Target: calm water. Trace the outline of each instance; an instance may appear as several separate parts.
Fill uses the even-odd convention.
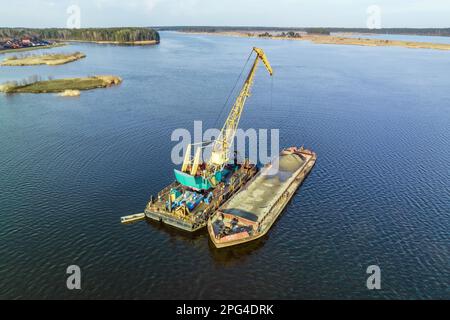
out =
[[[89,58],[68,65],[51,67],[0,68],[0,82],[36,74],[44,76],[78,76],[98,74],[114,74],[123,77],[124,83],[119,87],[82,93],[81,98],[61,98],[51,95],[0,96],[0,298],[288,298],[449,298],[450,260],[450,56],[448,52],[399,48],[317,45],[304,42],[187,35],[163,32],[161,46],[141,48],[78,44],[53,51],[83,51]],[[153,224],[142,223],[123,227],[119,220],[122,215],[142,212],[149,197],[173,180],[170,133],[177,128],[192,129],[194,120],[203,120],[205,126],[214,126],[218,115],[253,45],[264,48],[276,73],[273,83],[273,107],[270,102],[271,81],[263,69],[259,70],[252,96],[244,110],[242,128],[281,128],[281,146],[304,145],[318,152],[319,158],[314,170],[270,233],[260,241],[247,246],[220,251],[211,248],[206,232],[190,236]],[[74,293],[65,289],[66,267],[77,263],[82,269],[82,290]],[[378,264],[382,272],[382,291],[375,292],[366,290],[366,267]]]

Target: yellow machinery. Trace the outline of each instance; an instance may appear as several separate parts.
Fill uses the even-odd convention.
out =
[[[249,96],[259,62],[262,61],[270,75],[273,76],[273,71],[267,58],[263,50],[259,48],[253,48],[252,52],[256,53],[256,58],[240,92],[231,110],[218,138],[213,142],[211,156],[204,171],[199,174],[198,170],[201,163],[201,151],[202,147],[197,148],[194,158],[191,158],[192,145],[189,144],[181,171],[174,170],[177,180],[183,185],[197,189],[207,189],[217,184],[221,178],[221,171],[225,165],[229,162],[230,149],[232,145],[246,101]]]
[[[250,90],[253,83],[255,74],[260,60],[263,62],[270,75],[273,76],[273,71],[267,58],[262,49],[257,48],[253,48],[253,52],[256,52],[256,58],[244,84],[221,131],[220,135],[213,144],[211,157],[208,163],[209,167],[217,169],[226,164],[229,160],[228,156],[230,152],[230,148],[234,138],[246,100],[250,95]]]

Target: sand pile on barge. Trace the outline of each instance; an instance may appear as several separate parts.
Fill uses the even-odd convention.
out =
[[[278,163],[274,163],[269,167],[265,167],[252,183],[251,183],[241,192],[237,194],[234,198],[229,201],[223,211],[244,218],[255,221],[266,211],[267,207],[270,207],[274,199],[278,199],[283,191],[282,185],[287,181],[293,178],[294,173],[300,169],[304,165],[304,161],[298,154],[289,154],[280,156]]]
[[[282,150],[278,158],[273,160],[272,164],[265,167],[240,191],[224,204],[208,222],[208,230],[211,240],[217,248],[227,247],[252,241],[261,237],[269,231],[275,221],[289,202],[314,165],[317,157],[314,152],[302,148],[292,147]]]

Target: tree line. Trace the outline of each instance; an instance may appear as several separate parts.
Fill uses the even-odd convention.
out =
[[[18,28],[0,28],[0,39],[14,39],[27,37],[36,38],[47,40],[56,40],[65,41],[69,40],[90,41],[102,41],[125,42],[148,41],[153,40],[159,42],[160,38],[158,32],[150,28],[97,28],[75,29],[64,29],[56,28],[40,29]]]

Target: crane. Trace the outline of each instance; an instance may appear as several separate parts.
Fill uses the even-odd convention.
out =
[[[256,58],[244,84],[235,102],[223,127],[219,136],[213,144],[211,157],[208,163],[210,167],[217,168],[222,166],[229,161],[228,155],[235,135],[237,130],[242,113],[244,107],[247,99],[250,95],[250,90],[252,86],[259,61],[261,60],[264,64],[267,70],[272,77],[273,71],[269,62],[263,50],[255,47],[252,51],[256,53]]]
[[[191,159],[191,151],[194,144],[188,146],[181,171],[175,170],[175,174],[177,181],[183,185],[200,190],[208,190],[222,180],[222,171],[224,167],[229,161],[229,154],[247,98],[250,96],[250,92],[259,62],[262,61],[271,77],[273,74],[273,70],[263,50],[259,48],[254,47],[251,53],[256,53],[256,57],[248,75],[223,127],[218,138],[214,140],[211,149],[211,156],[204,169],[199,176],[201,152],[202,147],[209,143],[201,143],[197,150],[193,159]]]

